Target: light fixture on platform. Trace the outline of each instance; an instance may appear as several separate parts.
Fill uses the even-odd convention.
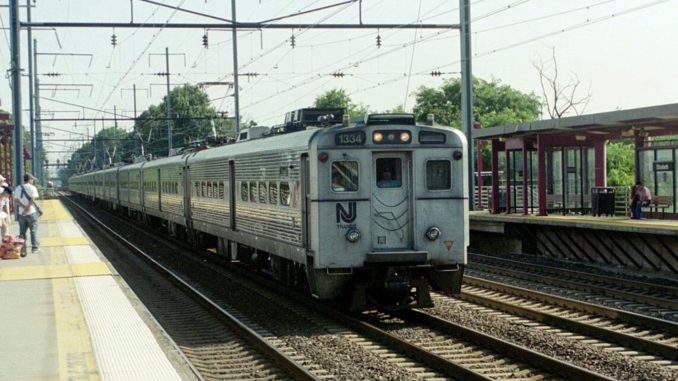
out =
[[[584,135],[575,135],[575,139],[578,141],[584,141],[586,140],[586,136]]]

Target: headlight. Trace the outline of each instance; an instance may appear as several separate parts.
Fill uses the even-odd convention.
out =
[[[430,241],[434,241],[440,237],[441,233],[440,229],[437,227],[434,226],[429,228],[428,229],[425,234],[425,235]]]
[[[351,228],[346,232],[345,237],[349,242],[354,243],[358,241],[361,237],[361,234],[359,230],[355,228]]]
[[[410,133],[408,132],[402,132],[400,135],[400,140],[405,143],[409,142],[410,138]]]
[[[373,135],[373,141],[376,143],[380,143],[383,139],[384,136],[383,135],[381,132],[375,132]]]

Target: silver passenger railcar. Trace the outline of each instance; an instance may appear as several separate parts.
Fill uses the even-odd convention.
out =
[[[370,115],[364,123],[303,130],[115,169],[119,183],[118,204],[152,222],[164,225],[172,232],[217,248],[218,253],[266,270],[286,284],[306,284],[313,295],[321,299],[334,299],[344,295],[350,296],[353,310],[375,305],[397,308],[432,305],[428,289],[457,293],[460,289],[468,242],[468,198],[465,136],[455,129],[415,124],[413,115]],[[72,191],[90,196],[87,184],[102,172],[95,172],[71,178]],[[136,181],[138,185],[137,197],[132,190]],[[103,199],[99,192],[92,197]]]

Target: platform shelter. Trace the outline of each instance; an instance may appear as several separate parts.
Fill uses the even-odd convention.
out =
[[[635,154],[634,178],[645,182],[654,195],[660,195],[674,201],[678,190],[676,161],[678,154],[678,103],[656,106],[508,125],[474,130],[473,137],[476,142],[491,142],[491,187],[477,187],[476,200],[482,206],[482,200],[488,200],[491,213],[515,213],[545,215],[549,213],[576,214],[588,214],[598,199],[592,193],[617,191],[613,189],[607,189],[606,144],[611,141],[628,140],[634,142]],[[676,217],[676,206],[672,201],[665,214]],[[478,178],[482,178],[482,160],[478,159]],[[622,200],[629,196],[622,194]]]

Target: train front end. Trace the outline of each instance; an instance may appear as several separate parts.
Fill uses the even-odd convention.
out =
[[[468,202],[466,140],[463,134],[455,129],[416,124],[414,116],[407,114],[369,115],[364,124],[339,126],[326,129],[315,137],[309,153],[309,182],[308,213],[309,233],[307,266],[312,294],[323,299],[336,298],[339,290],[350,297],[352,310],[361,310],[371,306],[393,309],[431,306],[430,289],[451,294],[460,292],[468,242]]]

